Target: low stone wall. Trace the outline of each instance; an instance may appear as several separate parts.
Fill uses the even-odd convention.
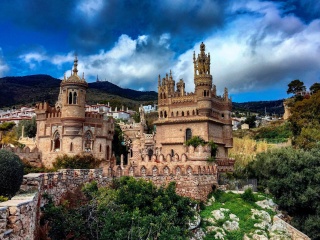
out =
[[[35,193],[20,195],[14,197],[10,200],[5,202],[0,203],[0,239],[30,240],[35,239],[35,229],[36,217],[38,206],[37,204],[38,200],[38,192]]]
[[[42,194],[47,194],[52,197],[53,201],[58,204],[63,196],[69,191],[73,191],[84,184],[95,180],[99,186],[108,186],[112,181],[115,176],[111,176],[103,177],[102,169],[63,169],[58,172],[50,173],[31,173],[24,176],[20,191],[26,193],[18,195],[8,201],[0,203],[0,239],[11,239],[18,240],[37,239],[40,222],[40,207],[44,205],[47,201]],[[135,178],[142,178],[146,180],[151,181],[157,186],[162,186],[174,181],[176,182],[176,192],[180,195],[190,197],[197,200],[205,200],[212,189],[212,186],[217,183],[216,174],[202,174],[196,174],[157,175],[135,176]]]
[[[292,240],[312,240],[308,236],[303,233],[295,228],[294,227],[283,220],[276,215],[273,217],[273,221],[274,225],[276,223],[280,224],[286,229]]]

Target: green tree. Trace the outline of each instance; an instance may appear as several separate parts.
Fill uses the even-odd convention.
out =
[[[24,126],[24,136],[26,137],[32,138],[36,136],[37,129],[36,118],[34,117],[30,120],[24,120],[20,121],[17,127],[17,133],[20,138],[22,135],[22,126]]]
[[[50,227],[49,237],[52,239],[66,239],[71,236],[74,239],[154,239],[162,240],[171,239],[186,239],[188,235],[188,221],[193,218],[194,214],[193,205],[195,203],[188,198],[177,195],[175,191],[175,183],[171,183],[166,187],[162,187],[158,188],[150,182],[142,179],[138,180],[131,177],[123,177],[119,180],[115,180],[109,188],[98,188],[95,182],[86,185],[83,190],[88,202],[72,207],[68,203],[58,206],[54,206],[52,202],[44,206],[44,217],[41,222],[44,224],[49,221]]]
[[[287,94],[293,93],[291,94],[297,94],[298,92],[305,91],[306,89],[306,87],[305,87],[303,82],[297,79],[292,81],[288,84],[288,87]]]
[[[18,156],[11,152],[6,150],[0,150],[0,196],[10,197],[10,198],[15,195],[15,194],[19,189],[23,179],[23,164]]]
[[[296,146],[301,148],[310,149],[319,143],[320,139],[320,95],[320,91],[316,92],[318,93],[313,94],[310,98],[295,102],[293,106],[290,108],[291,114],[289,119],[294,138],[293,137],[293,142]]]
[[[307,151],[300,149],[286,148],[278,149],[258,154],[256,160],[249,164],[247,170],[249,177],[257,177],[258,184],[268,188],[271,194],[275,197],[276,201],[279,205],[280,209],[287,211],[293,218],[292,224],[301,231],[306,233],[313,239],[320,239],[320,231],[319,227],[320,217],[320,146]]]
[[[250,116],[248,116],[244,122],[245,123],[249,125],[249,128],[255,128],[256,126],[255,122],[256,120],[256,116],[254,115]]]
[[[320,90],[320,83],[315,83],[310,87],[310,91],[313,93],[319,92],[317,91]]]

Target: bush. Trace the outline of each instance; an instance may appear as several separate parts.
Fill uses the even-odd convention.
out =
[[[0,195],[0,203],[3,202],[8,201],[8,197],[5,197]]]
[[[241,196],[242,199],[246,202],[251,203],[255,202],[255,197],[251,188],[247,188],[249,189],[246,189],[244,193]]]
[[[23,164],[18,156],[11,152],[6,150],[0,150],[0,195],[11,198],[19,189],[23,179]]]
[[[206,144],[205,143],[204,139],[200,138],[202,137],[197,136],[193,136],[193,137],[186,141],[185,144],[188,146],[192,145],[192,146],[196,148],[197,146],[202,145],[202,146]]]
[[[100,164],[101,160],[100,160],[96,158],[92,156],[94,155],[81,155],[69,156],[65,154],[62,156],[58,156],[53,164],[54,168],[57,169],[92,169],[97,168]]]

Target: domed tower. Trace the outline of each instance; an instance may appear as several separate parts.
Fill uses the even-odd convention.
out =
[[[194,74],[195,92],[197,99],[197,106],[199,115],[209,116],[211,111],[212,105],[211,99],[212,93],[211,94],[212,84],[212,75],[210,75],[210,53],[206,54],[205,51],[205,44],[202,42],[200,46],[200,55],[199,53],[196,59],[195,52],[193,56],[194,70]]]
[[[57,108],[61,108],[61,122],[70,122],[83,124],[81,123],[85,121],[85,114],[86,92],[87,87],[88,89],[88,84],[85,80],[83,75],[81,79],[78,75],[78,71],[77,68],[78,64],[78,60],[75,56],[74,64],[71,76],[67,78],[65,76],[60,85],[59,99],[56,105]]]

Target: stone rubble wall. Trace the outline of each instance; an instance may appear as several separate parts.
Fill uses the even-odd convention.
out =
[[[309,237],[283,220],[276,215],[273,218],[273,223],[277,223],[283,225],[289,234],[292,240],[312,240]]]
[[[51,196],[53,201],[58,204],[63,196],[69,191],[73,191],[84,184],[96,180],[99,186],[107,186],[111,184],[113,178],[119,177],[112,174],[104,178],[102,169],[63,169],[58,172],[48,173],[32,173],[25,175],[20,190],[25,193],[16,196],[8,201],[0,203],[0,239],[27,240],[37,239],[40,222],[40,207],[44,205],[47,200],[44,196],[44,194]],[[190,197],[197,200],[206,200],[207,196],[211,191],[213,186],[217,183],[216,174],[186,174],[172,174],[168,175],[162,174],[157,175],[135,176],[137,179],[142,178],[151,181],[157,186],[161,186],[166,185],[173,181],[176,181],[176,192],[180,195]],[[123,175],[129,175],[128,173]]]

